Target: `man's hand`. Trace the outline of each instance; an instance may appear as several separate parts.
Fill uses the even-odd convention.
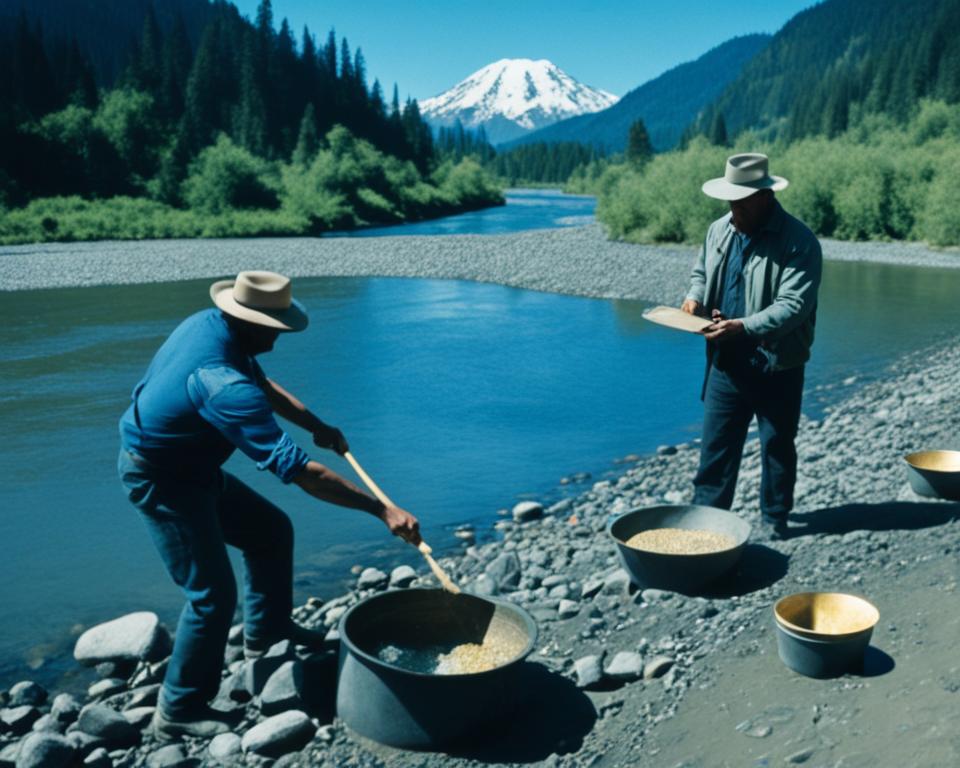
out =
[[[315,427],[313,433],[314,444],[322,448],[330,449],[341,455],[349,450],[348,444],[342,432],[338,429],[328,425],[322,424]]]
[[[743,321],[739,319],[725,319],[719,310],[714,309],[712,313],[713,324],[701,332],[709,342],[724,342],[738,335],[744,331]]]
[[[681,310],[686,313],[694,315],[702,315],[703,307],[701,303],[693,299],[685,299],[681,307]]]
[[[418,520],[407,511],[395,506],[384,506],[379,516],[387,526],[391,533],[403,539],[414,546],[418,546],[421,541]]]

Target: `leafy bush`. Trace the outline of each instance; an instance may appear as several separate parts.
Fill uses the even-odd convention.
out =
[[[202,150],[195,161],[191,165],[189,175],[183,185],[183,197],[190,208],[204,213],[215,214],[225,213],[231,209],[276,209],[280,204],[278,192],[279,186],[276,173],[268,162],[255,156],[243,148],[236,145],[225,135],[221,133],[215,144]]]

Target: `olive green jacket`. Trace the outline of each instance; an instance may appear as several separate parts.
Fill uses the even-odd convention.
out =
[[[817,238],[802,222],[785,212],[776,201],[775,209],[761,233],[754,238],[744,269],[745,315],[742,319],[746,333],[757,340],[769,357],[772,370],[784,370],[804,364],[809,359],[814,337],[817,297],[822,271],[822,252]],[[712,223],[692,270],[690,288],[686,297],[702,304],[708,316],[719,304],[728,252],[735,229],[728,214]]]

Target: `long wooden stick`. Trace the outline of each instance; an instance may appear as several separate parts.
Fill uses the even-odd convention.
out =
[[[444,589],[454,594],[459,594],[461,590],[441,567],[432,556],[432,548],[421,540],[418,549],[425,559],[428,565]],[[388,506],[396,506],[365,471],[350,452],[346,451],[343,455],[363,482],[381,503]]]

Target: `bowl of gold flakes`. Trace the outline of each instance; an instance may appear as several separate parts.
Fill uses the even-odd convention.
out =
[[[521,607],[505,601],[463,593],[452,594],[443,590],[417,588],[379,593],[358,603],[345,614],[339,626],[341,641],[336,703],[338,716],[353,731],[376,742],[400,748],[437,750],[452,747],[481,730],[484,722],[516,698],[517,669],[536,644],[537,622]]]
[[[697,593],[726,573],[736,564],[749,537],[750,527],[741,517],[724,510],[700,505],[660,505],[636,509],[619,516],[608,525],[608,531],[616,543],[622,564],[639,588],[655,588],[685,593]]]

